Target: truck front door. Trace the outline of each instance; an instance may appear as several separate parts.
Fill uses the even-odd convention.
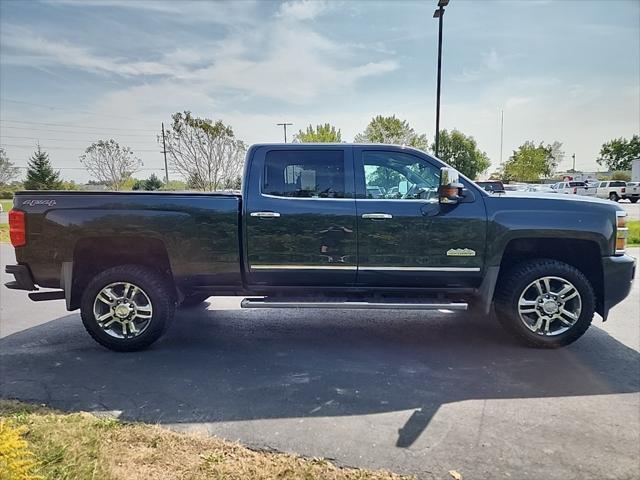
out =
[[[246,270],[249,285],[312,286],[348,286],[355,282],[357,267],[357,237],[352,148],[348,146],[291,146],[260,147],[254,153],[246,181],[244,213]]]
[[[358,236],[358,285],[400,287],[474,287],[480,284],[486,241],[486,216],[484,203],[478,191],[473,200],[455,205],[441,205],[438,200],[440,164],[417,151],[372,147],[354,147],[356,180]]]

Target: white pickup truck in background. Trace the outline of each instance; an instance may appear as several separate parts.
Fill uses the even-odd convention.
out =
[[[551,187],[555,193],[570,194],[580,195],[587,196],[595,196],[597,191],[596,185],[589,185],[582,181],[567,181],[565,182],[559,182],[551,186]]]
[[[596,195],[598,198],[609,199],[613,201],[617,202],[622,199],[626,198],[626,187],[627,185],[625,181],[615,180],[617,181],[602,181],[597,184],[597,190]]]
[[[626,189],[625,196],[622,198],[629,199],[632,203],[636,203],[640,197],[640,182],[626,182]]]

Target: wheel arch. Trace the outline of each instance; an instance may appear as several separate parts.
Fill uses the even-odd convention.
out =
[[[590,282],[596,296],[596,311],[602,316],[604,309],[604,277],[601,258],[601,250],[598,243],[590,240],[580,239],[546,238],[518,238],[510,240],[505,247],[500,262],[496,283],[498,285],[508,272],[518,264],[527,261],[540,258],[557,260],[569,264],[582,272]],[[492,297],[495,299],[495,288]]]
[[[83,290],[93,277],[104,270],[121,265],[135,264],[150,268],[160,273],[171,286],[172,291],[176,294],[176,289],[170,264],[167,248],[161,240],[154,238],[139,236],[129,236],[125,237],[89,237],[81,239],[75,245],[72,264],[63,269],[62,281],[64,285],[67,301],[67,309],[72,310],[79,309]]]

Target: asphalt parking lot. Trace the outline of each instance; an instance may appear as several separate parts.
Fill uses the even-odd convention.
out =
[[[582,339],[568,348],[546,351],[521,348],[489,319],[459,314],[429,314],[417,312],[239,310],[237,299],[221,298],[200,309],[179,313],[168,335],[147,352],[117,354],[99,347],[83,330],[78,312],[66,312],[62,302],[33,303],[22,293],[0,288],[0,396],[47,404],[68,411],[83,410],[165,425],[175,429],[213,434],[253,446],[330,458],[347,465],[388,469],[426,479],[449,478],[447,472],[455,468],[467,479],[490,478],[547,479],[588,478],[634,479],[640,477],[640,293],[637,279],[631,297],[614,309],[608,323],[598,320]],[[14,261],[11,246],[0,245],[1,265]],[[640,248],[629,251],[638,258]]]

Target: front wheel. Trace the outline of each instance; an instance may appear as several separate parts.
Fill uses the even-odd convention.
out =
[[[171,288],[162,276],[154,270],[136,265],[124,265],[111,268],[96,275],[88,284],[82,296],[81,305],[81,317],[86,330],[100,344],[114,351],[135,351],[147,348],[163,334],[174,315],[175,305]]]
[[[591,324],[595,309],[595,295],[589,282],[582,272],[570,265],[556,260],[546,259],[539,259],[524,262],[511,269],[500,281],[496,293],[495,304],[497,317],[503,327],[525,345],[540,348],[556,348],[570,344],[582,336]]]

